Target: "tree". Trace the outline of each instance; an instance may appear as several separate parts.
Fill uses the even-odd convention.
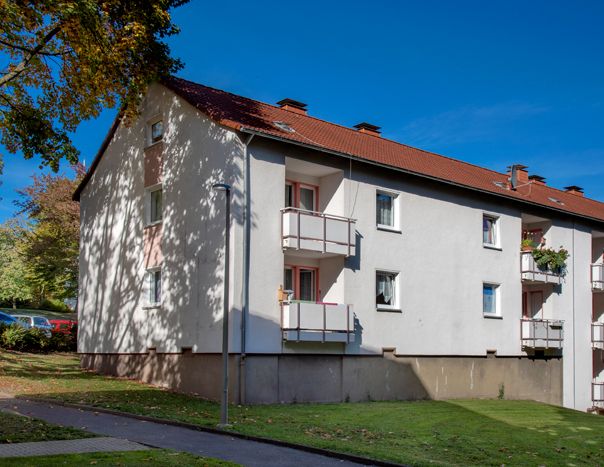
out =
[[[72,200],[72,195],[84,174],[84,167],[77,164],[75,180],[59,175],[34,176],[32,184],[20,192],[22,199],[18,204],[32,222],[32,229],[26,233],[24,241],[24,252],[27,262],[28,278],[32,286],[59,299],[72,298],[77,297],[79,241],[79,204]]]
[[[43,164],[57,171],[61,158],[75,164],[78,154],[69,137],[81,121],[96,117],[104,107],[121,106],[127,123],[135,116],[140,99],[149,83],[175,72],[181,67],[180,61],[171,57],[169,48],[161,39],[179,32],[171,20],[170,10],[189,0],[30,0],[14,1],[0,0],[0,58],[10,62],[0,73],[0,141],[12,154],[20,150],[27,159],[39,154]]]
[[[25,301],[32,299],[32,294],[27,277],[27,270],[23,255],[21,251],[25,229],[14,221],[10,221],[0,226],[0,300],[12,302],[12,307],[16,309],[17,301]]]

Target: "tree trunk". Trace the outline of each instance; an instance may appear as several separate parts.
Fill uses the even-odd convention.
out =
[[[12,306],[13,309],[17,309],[17,304],[16,299],[13,299]]]

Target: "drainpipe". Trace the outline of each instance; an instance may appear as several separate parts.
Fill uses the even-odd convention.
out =
[[[243,175],[244,199],[243,213],[244,225],[243,252],[243,260],[242,271],[243,281],[241,324],[240,328],[241,334],[241,342],[239,368],[239,373],[238,377],[239,381],[239,404],[245,404],[245,375],[246,353],[246,332],[247,316],[249,312],[249,269],[250,249],[251,215],[250,192],[250,161],[248,147],[255,135],[250,133],[244,142],[244,171]]]
[[[572,240],[572,311],[573,333],[573,357],[572,361],[573,365],[573,408],[576,409],[576,366],[577,362],[576,349],[576,337],[575,304],[575,291],[576,283],[575,279],[576,269],[576,265],[575,260],[576,256],[575,245],[575,235],[576,223],[577,222],[573,221]]]

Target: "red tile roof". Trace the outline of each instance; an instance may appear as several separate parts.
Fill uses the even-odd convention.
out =
[[[490,193],[604,222],[604,203],[572,194],[539,183],[531,183],[515,191],[506,188],[508,175],[402,144],[391,140],[361,132],[306,115],[202,85],[178,78],[172,78],[162,83],[199,110],[221,125],[237,130],[257,134],[306,146],[401,170],[406,172],[479,191]],[[283,122],[292,128],[292,132],[277,126],[274,122]],[[76,196],[82,191],[79,187]],[[500,187],[495,182],[505,185]]]

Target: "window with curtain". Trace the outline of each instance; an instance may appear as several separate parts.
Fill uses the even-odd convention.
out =
[[[487,245],[496,246],[498,241],[497,234],[497,218],[493,216],[487,215],[483,215],[483,244]]]
[[[398,304],[396,296],[397,278],[398,274],[392,272],[376,271],[376,304],[377,308],[396,308]]]
[[[483,314],[488,315],[494,316],[498,314],[498,302],[497,304],[498,296],[498,286],[494,284],[483,284]]]
[[[378,226],[385,226],[395,228],[395,195],[379,192],[377,192],[376,197],[376,222]]]
[[[161,221],[163,217],[162,206],[162,188],[150,192],[150,223]]]

